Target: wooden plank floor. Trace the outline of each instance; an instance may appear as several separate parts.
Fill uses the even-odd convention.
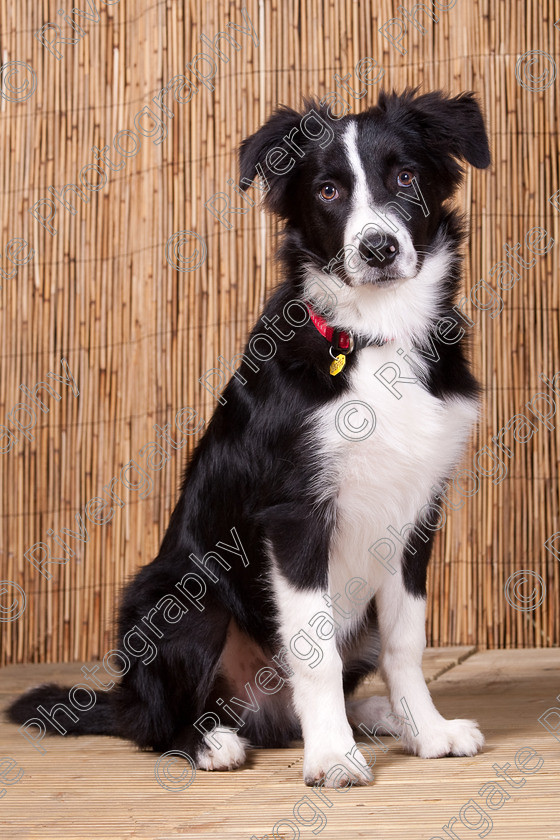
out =
[[[443,648],[427,651],[423,666],[438,708],[447,717],[476,717],[488,741],[483,753],[473,758],[451,758],[428,761],[404,754],[392,737],[383,738],[387,751],[376,750],[375,782],[367,788],[326,791],[324,802],[302,783],[302,746],[286,750],[252,750],[245,768],[231,773],[198,773],[189,788],[178,792],[163,788],[155,778],[156,754],[137,752],[129,743],[108,737],[52,738],[45,742],[47,752],[42,756],[20,736],[17,727],[3,722],[0,757],[12,757],[25,773],[0,799],[0,836],[6,840],[79,840],[122,840],[136,838],[159,840],[214,838],[233,840],[265,837],[294,838],[379,838],[383,840],[465,840],[469,838],[560,840],[560,741],[537,721],[548,708],[560,705],[560,650],[475,651],[469,648]],[[80,680],[80,665],[7,666],[1,673],[0,704],[2,709],[18,691],[47,680],[60,680],[69,685]],[[493,766],[509,763],[512,782],[499,779]],[[362,693],[382,693],[382,684],[375,679]],[[482,787],[492,782],[501,782],[503,793],[497,788]],[[296,807],[299,823],[293,808],[306,794],[310,799]],[[515,755],[526,768],[524,772],[516,769]]]

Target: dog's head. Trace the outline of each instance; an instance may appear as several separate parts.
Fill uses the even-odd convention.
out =
[[[333,119],[328,109],[310,102],[301,113],[281,106],[263,126],[241,144],[240,155],[241,187],[246,190],[258,175],[267,183],[266,207],[286,220],[291,246],[296,246],[307,266],[334,274],[349,287],[395,287],[418,275],[426,254],[430,252],[446,211],[445,204],[458,186],[463,172],[460,160],[482,169],[491,163],[488,141],[480,108],[472,92],[451,98],[438,91],[418,96],[410,89],[401,95],[382,93],[377,105],[360,114]]]

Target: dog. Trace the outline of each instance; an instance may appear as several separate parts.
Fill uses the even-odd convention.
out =
[[[471,92],[457,96],[406,89],[402,94],[381,92],[376,107],[335,118],[326,106],[307,101],[301,113],[282,106],[240,148],[240,189],[247,190],[260,176],[265,207],[284,221],[280,252],[284,279],[270,297],[186,469],[180,496],[156,559],[141,569],[125,590],[118,620],[119,650],[106,663],[104,679],[91,676],[93,703],[74,691],[48,684],[29,691],[10,705],[9,719],[24,726],[37,717],[48,733],[107,734],[129,739],[143,749],[183,751],[198,769],[227,770],[243,765],[247,747],[280,747],[304,738],[304,782],[332,787],[370,782],[371,768],[354,741],[353,728],[395,734],[406,751],[426,758],[475,755],[485,742],[474,720],[444,720],[433,704],[420,667],[425,641],[426,575],[439,509],[437,500],[461,458],[479,412],[479,387],[466,362],[466,336],[454,301],[460,281],[464,222],[449,203],[462,179],[462,161],[482,170],[491,163],[482,109]],[[351,700],[359,683],[379,669],[390,696]]]

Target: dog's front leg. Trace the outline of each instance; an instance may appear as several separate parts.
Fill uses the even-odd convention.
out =
[[[403,745],[408,751],[425,758],[433,758],[449,755],[463,756],[476,754],[484,744],[484,739],[475,721],[463,719],[448,720],[442,717],[435,707],[424,679],[421,664],[426,643],[425,636],[425,597],[412,594],[405,589],[400,567],[395,574],[385,579],[375,594],[382,645],[380,661],[381,673],[389,689],[393,712],[401,718],[399,727]]]
[[[373,777],[364,758],[356,746],[346,713],[342,677],[342,660],[337,650],[334,632],[336,625],[332,615],[332,608],[327,606],[320,590],[300,590],[292,586],[276,571],[274,582],[279,621],[280,637],[286,650],[285,659],[293,672],[290,678],[294,706],[301,725],[304,742],[304,780],[308,786],[321,782],[327,787],[343,787],[349,784],[367,784]],[[328,624],[328,616],[331,620],[332,635],[324,631]],[[311,628],[321,622],[320,636]]]

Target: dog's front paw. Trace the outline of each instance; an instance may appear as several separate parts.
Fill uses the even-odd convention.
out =
[[[313,786],[321,783],[324,787],[337,788],[345,787],[349,785],[365,785],[373,780],[373,776],[366,761],[354,742],[350,741],[346,746],[337,749],[331,745],[319,750],[306,749],[304,759],[304,780],[306,785]]]
[[[445,756],[472,756],[481,750],[484,744],[484,737],[480,731],[476,722],[468,719],[460,719],[446,720],[442,718],[440,722],[426,731],[420,733],[414,738],[406,739],[404,745],[406,750],[424,758],[437,758]]]

